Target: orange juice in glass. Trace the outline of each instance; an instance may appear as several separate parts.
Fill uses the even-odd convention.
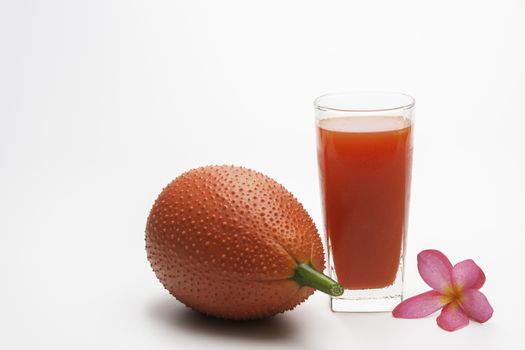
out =
[[[370,92],[323,95],[315,100],[318,160],[328,258],[329,274],[345,288],[343,296],[330,298],[333,311],[391,311],[402,299],[403,277],[403,262],[408,213],[411,172],[414,99],[406,94]]]

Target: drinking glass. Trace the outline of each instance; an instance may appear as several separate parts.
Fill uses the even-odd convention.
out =
[[[345,288],[344,294],[339,297],[331,297],[331,307],[333,311],[359,312],[390,311],[403,299],[404,254],[405,250],[410,189],[415,99],[402,93],[378,92],[354,92],[322,95],[314,101],[316,118],[317,150],[329,274]]]

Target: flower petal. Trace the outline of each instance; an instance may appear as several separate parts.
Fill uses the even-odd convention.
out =
[[[418,254],[417,261],[418,259],[418,269],[421,276],[428,285],[437,291],[444,292],[451,286],[452,280],[452,265],[446,256],[438,250],[424,250]]]
[[[454,331],[463,328],[469,324],[469,319],[459,306],[454,302],[453,302],[446,305],[443,309],[440,315],[437,319],[437,324],[443,329],[447,331]]]
[[[424,317],[433,313],[443,307],[447,303],[439,292],[433,290],[412,297],[405,300],[396,306],[392,312],[392,315],[397,318],[408,318],[408,319]]]
[[[452,278],[454,283],[459,290],[476,289],[476,290],[481,288],[485,282],[485,276],[483,272],[479,266],[472,260],[468,259],[458,263],[453,267],[452,274]]]
[[[470,289],[463,292],[460,301],[460,306],[469,317],[478,322],[483,323],[492,318],[493,310],[486,297],[483,293],[473,289]]]

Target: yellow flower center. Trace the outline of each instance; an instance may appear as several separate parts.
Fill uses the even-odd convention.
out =
[[[447,285],[443,288],[443,294],[441,298],[441,302],[444,304],[447,304],[454,301],[460,303],[461,303],[463,297],[462,292],[462,288],[459,286],[452,283]]]

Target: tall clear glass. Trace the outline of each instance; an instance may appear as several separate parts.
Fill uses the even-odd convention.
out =
[[[402,300],[403,294],[404,255],[406,239],[411,175],[414,111],[414,98],[400,93],[370,92],[326,94],[315,100],[318,160],[325,229],[329,274],[346,289],[341,297],[331,297],[331,307],[333,311],[360,312],[390,311]]]

